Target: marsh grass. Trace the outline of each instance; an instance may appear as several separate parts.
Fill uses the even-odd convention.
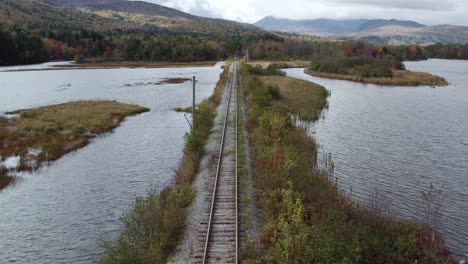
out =
[[[367,78],[359,76],[339,74],[324,72],[313,71],[307,68],[304,72],[312,76],[333,79],[344,80],[364,83],[381,85],[392,86],[430,86],[434,87],[439,86],[447,86],[448,82],[444,78],[427,73],[421,72],[416,72],[405,70],[393,70],[393,77],[373,77]]]
[[[150,192],[147,197],[137,199],[131,211],[122,217],[123,229],[116,240],[103,242],[104,251],[98,262],[102,263],[130,263],[134,264],[161,263],[166,263],[168,259],[174,252],[185,230],[189,206],[195,197],[195,190],[192,183],[199,170],[200,163],[205,153],[205,146],[214,124],[214,119],[216,115],[216,107],[220,104],[222,92],[227,80],[229,69],[229,62],[220,77],[212,96],[200,103],[196,109],[196,126],[194,130],[186,134],[184,153],[180,164],[174,175],[173,184],[163,189],[160,193]]]
[[[280,82],[295,83],[290,80],[278,80],[272,77],[258,77],[243,71],[244,90],[248,115],[247,124],[251,148],[254,174],[254,187],[257,205],[260,213],[260,234],[262,246],[259,252],[246,255],[249,259],[242,260],[249,263],[443,263],[446,259],[441,253],[442,240],[438,239],[437,247],[427,247],[423,242],[425,229],[418,223],[397,218],[385,213],[385,208],[376,203],[369,207],[361,206],[339,190],[335,182],[326,171],[320,170],[317,165],[317,146],[313,138],[309,137],[306,130],[294,126],[289,113],[284,112],[285,107],[297,114],[302,109],[300,104],[317,104],[316,108],[325,107],[326,94],[322,93],[323,97],[320,101],[312,98],[310,102],[306,100],[298,102],[287,100],[280,104],[284,96],[280,87],[279,96],[272,96],[271,84]],[[315,108],[308,111],[304,110],[305,116],[316,117]],[[310,89],[321,89],[318,85]],[[293,94],[295,89],[290,88]]]
[[[126,117],[148,111],[149,109],[135,105],[119,103],[114,101],[79,101],[47,106],[32,109],[20,110],[9,113],[20,116],[10,119],[0,118],[0,156],[5,157],[20,156],[20,164],[16,171],[29,171],[37,169],[44,163],[54,161],[66,154],[87,145],[91,139],[100,134],[108,132],[118,126]],[[34,155],[31,150],[38,150]]]
[[[270,65],[274,65],[276,69],[277,68],[303,68],[307,67],[310,63],[310,61],[301,60],[281,61],[283,60],[277,61],[268,61],[261,60],[257,61],[252,61],[247,64],[254,66],[258,66],[257,65],[263,68],[266,68],[270,66]]]
[[[259,79],[267,84],[273,97],[275,106],[287,112],[297,114],[302,120],[312,121],[317,120],[320,116],[322,109],[327,108],[327,103],[328,91],[322,86],[309,82],[289,77],[277,76],[266,76]]]

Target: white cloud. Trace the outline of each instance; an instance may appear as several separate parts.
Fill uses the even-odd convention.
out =
[[[430,25],[445,24],[468,25],[468,17],[464,14],[468,14],[468,3],[464,0],[343,0],[233,0],[144,0],[178,9],[196,15],[228,19],[243,22],[253,23],[266,16],[271,15],[279,17],[294,19],[304,19],[327,18],[335,19],[358,18],[368,18],[373,19],[377,18],[388,19],[393,18],[407,20],[412,20]]]

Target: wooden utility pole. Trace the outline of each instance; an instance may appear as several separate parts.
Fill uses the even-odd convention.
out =
[[[192,114],[192,128],[193,132],[195,129],[195,115],[196,107],[195,98],[196,94],[195,90],[196,86],[196,78],[197,77],[193,76],[193,97]]]

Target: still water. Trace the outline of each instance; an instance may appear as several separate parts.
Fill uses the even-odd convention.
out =
[[[211,95],[222,69],[220,63],[212,67],[165,69],[120,69],[35,71],[49,66],[27,66],[28,71],[12,72],[0,72],[0,114],[9,111],[85,99],[108,99],[137,104],[150,108],[150,112],[129,118],[113,132],[99,137],[86,147],[67,155],[53,164],[23,178],[19,183],[0,192],[0,263],[90,263],[99,255],[101,238],[114,238],[121,227],[119,219],[122,214],[130,209],[135,197],[145,195],[148,190],[159,190],[170,183],[182,154],[184,134],[190,129],[183,115],[171,110],[176,106],[191,105],[192,83],[155,85],[164,78],[197,76],[197,102]]]
[[[315,82],[324,86],[332,93],[329,99],[329,109],[324,112],[324,118],[314,124],[310,124],[310,133],[314,135],[323,151],[332,154],[335,167],[334,173],[338,180],[340,187],[350,194],[355,198],[364,202],[377,189],[389,198],[392,208],[403,217],[417,217],[419,210],[417,205],[422,192],[428,190],[432,184],[439,189],[444,189],[447,195],[443,205],[440,229],[450,249],[463,258],[468,259],[468,61],[429,60],[421,62],[406,62],[407,69],[418,71],[426,71],[446,78],[452,84],[447,87],[438,88],[422,87],[387,87],[314,77],[304,74],[302,69],[291,69],[285,70],[289,76]]]

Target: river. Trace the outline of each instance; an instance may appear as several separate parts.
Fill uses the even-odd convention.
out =
[[[192,83],[155,85],[164,78],[197,76],[197,103],[211,94],[221,72],[221,62],[212,67],[146,69],[40,70],[51,66],[48,64],[13,68],[25,71],[0,72],[0,114],[9,111],[77,100],[98,99],[107,99],[136,104],[150,108],[150,112],[128,118],[113,132],[98,137],[89,145],[64,157],[32,174],[25,174],[20,182],[0,192],[0,263],[90,263],[101,253],[100,240],[114,238],[121,228],[119,218],[130,209],[136,197],[146,195],[147,191],[158,190],[170,184],[183,150],[183,138],[189,127],[183,115],[172,111],[173,107],[191,105]],[[9,66],[0,70],[12,70]]]
[[[406,62],[406,67],[411,70],[428,72],[444,77],[450,82],[450,86],[438,88],[422,87],[387,87],[314,77],[304,74],[303,69],[288,69],[284,71],[290,76],[314,82],[325,86],[331,93],[329,100],[329,109],[325,111],[322,119],[313,124],[309,124],[309,133],[314,135],[323,152],[331,153],[334,164],[334,176],[338,178],[339,187],[365,204],[376,190],[388,198],[387,202],[397,214],[404,217],[414,218],[420,215],[421,192],[429,190],[431,185],[444,192],[441,213],[437,226],[443,235],[449,248],[459,257],[468,259],[468,61],[430,60],[420,62]]]

